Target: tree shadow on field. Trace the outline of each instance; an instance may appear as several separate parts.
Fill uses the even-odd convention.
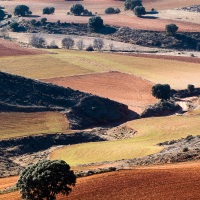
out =
[[[153,16],[149,16],[143,15],[145,16],[141,16],[140,18],[149,19],[157,19],[159,17]]]
[[[112,34],[116,32],[118,30],[116,28],[108,26],[104,26],[103,28],[97,31],[97,33],[106,34],[104,35],[111,34]]]
[[[42,16],[38,15],[27,15],[24,17],[31,18],[38,18]]]

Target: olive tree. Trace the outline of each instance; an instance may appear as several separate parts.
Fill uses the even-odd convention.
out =
[[[57,194],[61,193],[64,195],[68,195],[72,191],[72,187],[75,186],[76,181],[76,177],[73,171],[70,170],[70,166],[64,161],[60,160],[55,160],[51,161],[47,160],[44,160],[30,166],[26,168],[20,173],[20,177],[18,181],[16,186],[20,189],[20,191],[22,199],[33,200],[45,200],[43,199],[50,200],[55,200]]]
[[[73,47],[74,45],[74,41],[71,37],[67,37],[63,39],[62,42],[62,46],[65,48],[69,49]]]
[[[17,5],[14,10],[14,15],[20,16],[24,16],[30,14],[32,14],[32,12],[30,11],[28,6],[24,5]]]
[[[171,89],[169,84],[157,84],[153,86],[152,89],[152,95],[157,98],[162,100],[166,100],[170,99],[170,97]]]
[[[45,7],[43,10],[43,14],[53,14],[55,12],[55,8],[53,7]]]

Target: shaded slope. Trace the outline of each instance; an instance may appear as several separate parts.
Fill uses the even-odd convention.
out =
[[[100,125],[107,125],[110,123],[117,123],[128,120],[129,118],[133,118],[137,116],[137,114],[129,111],[127,106],[104,98],[99,97],[89,94],[67,88],[60,87],[50,84],[48,84],[33,80],[1,72],[0,73],[0,105],[1,111],[21,111],[32,112],[35,108],[38,112],[39,109],[44,110],[61,110],[65,112],[71,124],[72,128],[85,128]]]

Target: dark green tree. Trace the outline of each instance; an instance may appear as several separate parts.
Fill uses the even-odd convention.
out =
[[[171,89],[169,84],[157,84],[153,86],[152,89],[152,95],[157,98],[162,100],[166,100],[170,99],[170,95]]]
[[[0,20],[3,20],[4,19],[6,15],[4,11],[0,9]]]
[[[31,14],[31,11],[30,11],[28,6],[24,5],[17,5],[14,10],[14,15],[20,16],[24,16],[28,14]]]
[[[18,22],[14,22],[9,25],[10,29],[14,32],[18,32],[20,29],[19,23]]]
[[[146,11],[144,7],[142,6],[137,6],[134,8],[134,12],[133,10],[134,14],[138,17],[142,17],[141,16],[146,14]]]
[[[43,14],[53,14],[55,12],[55,8],[53,7],[45,7],[43,10]]]
[[[193,93],[195,89],[194,85],[190,84],[189,83],[187,87],[188,93],[192,94]]]
[[[75,186],[76,181],[76,177],[73,171],[70,170],[70,166],[64,161],[60,160],[52,160],[54,161],[45,160],[32,165],[26,168],[21,172],[20,177],[17,183],[17,186],[20,190],[21,195],[22,199],[33,200],[55,200],[58,193],[62,193],[64,195],[68,195],[72,191],[72,187]]]
[[[73,5],[70,9],[71,13],[75,15],[81,15],[84,11],[84,7],[80,4],[77,4]]]
[[[124,4],[124,9],[127,10],[135,10],[133,9],[137,6],[142,6],[142,1],[140,0],[126,0]]]
[[[167,24],[165,27],[166,33],[169,34],[173,35],[177,32],[178,28],[179,27],[175,24]]]
[[[104,25],[103,22],[102,18],[99,16],[95,16],[90,18],[89,17],[88,26],[88,27],[96,31],[97,30],[101,29],[101,27],[102,29]]]

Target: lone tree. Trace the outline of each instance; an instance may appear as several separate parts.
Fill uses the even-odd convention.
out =
[[[14,15],[20,16],[24,16],[30,14],[32,14],[32,12],[30,11],[28,6],[24,5],[17,5],[14,10]]]
[[[30,43],[33,47],[40,48],[45,48],[47,44],[46,40],[42,37],[34,35],[30,38],[29,44]]]
[[[82,39],[79,39],[76,43],[76,45],[79,50],[84,50],[82,49],[86,46],[85,45]]]
[[[135,10],[133,9],[137,6],[142,6],[142,1],[140,0],[126,0],[124,4],[124,9],[127,10]]]
[[[52,160],[54,161],[45,160],[32,165],[28,167],[21,172],[20,177],[17,183],[17,186],[20,190],[21,195],[22,199],[37,200],[44,200],[42,199],[51,200],[55,200],[58,193],[63,193],[61,194],[68,195],[72,191],[72,187],[75,186],[76,181],[76,177],[73,171],[70,170],[70,166],[64,161],[60,160]]]
[[[162,100],[166,100],[170,99],[170,95],[171,89],[169,84],[157,84],[153,86],[152,89],[152,95],[157,98]]]
[[[169,34],[173,35],[177,32],[178,28],[179,27],[175,24],[167,24],[165,27],[166,33]]]
[[[99,38],[95,38],[97,39],[94,39],[93,43],[93,47],[99,51],[104,47],[104,43],[103,39]]]
[[[134,8],[134,12],[133,10],[134,14],[138,17],[142,17],[141,16],[146,14],[146,11],[144,7],[142,6],[137,6]]]
[[[80,4],[77,4],[73,5],[70,9],[71,13],[75,15],[81,15],[84,11],[84,7]]]
[[[43,10],[43,14],[53,14],[55,12],[55,8],[53,7],[45,7]]]
[[[102,28],[103,28],[104,25],[103,22],[102,18],[99,16],[95,16],[90,18],[89,17],[88,26],[88,27],[96,31]]]
[[[190,84],[188,84],[187,89],[189,94],[192,94],[193,93],[195,89],[194,85]]]
[[[0,9],[0,20],[3,20],[4,19],[6,15],[4,11]]]
[[[62,42],[62,46],[65,48],[69,49],[73,47],[74,45],[74,40],[72,38],[68,37],[67,37],[63,39]]]

